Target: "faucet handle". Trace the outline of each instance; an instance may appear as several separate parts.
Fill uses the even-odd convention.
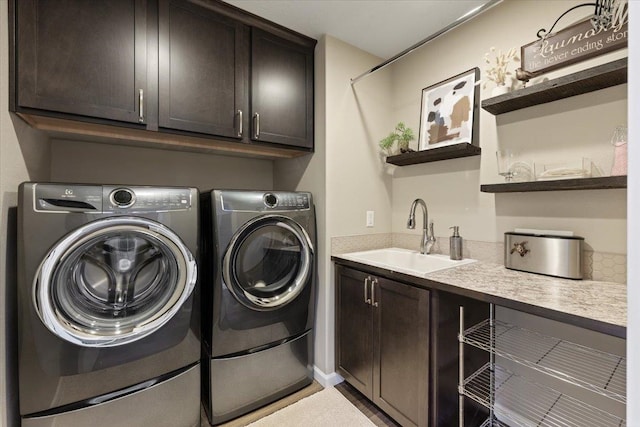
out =
[[[429,223],[429,232],[431,239],[435,240],[434,227],[434,223],[435,222],[431,221]]]

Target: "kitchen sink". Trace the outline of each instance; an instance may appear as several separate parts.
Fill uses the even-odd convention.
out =
[[[448,255],[434,254],[421,254],[417,251],[397,248],[386,248],[359,252],[348,253],[339,255],[342,258],[394,271],[421,277],[433,272],[476,262],[474,259],[451,260]]]

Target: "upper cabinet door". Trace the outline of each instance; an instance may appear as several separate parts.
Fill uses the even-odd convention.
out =
[[[313,48],[307,48],[252,27],[251,62],[251,93],[252,125],[251,140],[276,143],[292,146],[313,149]]]
[[[16,2],[17,22],[17,83],[18,87],[17,104],[21,107],[60,112],[125,122],[144,123],[144,111],[140,111],[146,87],[146,2],[142,0],[120,0],[98,1],[74,0],[20,0]]]
[[[159,12],[159,123],[160,127],[235,138],[240,138],[247,132],[248,116],[248,93],[249,29],[242,24],[212,11],[183,1],[161,0]]]

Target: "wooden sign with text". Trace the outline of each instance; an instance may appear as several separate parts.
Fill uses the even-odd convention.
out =
[[[591,23],[590,19],[587,19],[548,36],[542,39],[521,47],[521,68],[526,72],[536,75],[556,69],[597,56],[615,50],[620,49],[627,46],[628,33],[626,20],[622,25],[606,29],[595,29]]]

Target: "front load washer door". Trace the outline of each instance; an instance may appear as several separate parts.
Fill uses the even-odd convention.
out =
[[[138,340],[154,332],[168,322],[180,309],[194,289],[197,273],[194,257],[178,236],[162,224],[144,218],[128,217],[112,217],[88,223],[61,239],[49,252],[40,265],[33,287],[33,302],[40,319],[49,330],[61,338],[78,345],[88,347],[112,347]]]
[[[278,215],[264,215],[245,223],[233,236],[226,250],[223,260],[222,272],[225,284],[237,300],[246,307],[256,310],[275,310],[293,301],[310,282],[313,272],[313,249],[311,241],[305,230],[296,222],[289,218]]]

